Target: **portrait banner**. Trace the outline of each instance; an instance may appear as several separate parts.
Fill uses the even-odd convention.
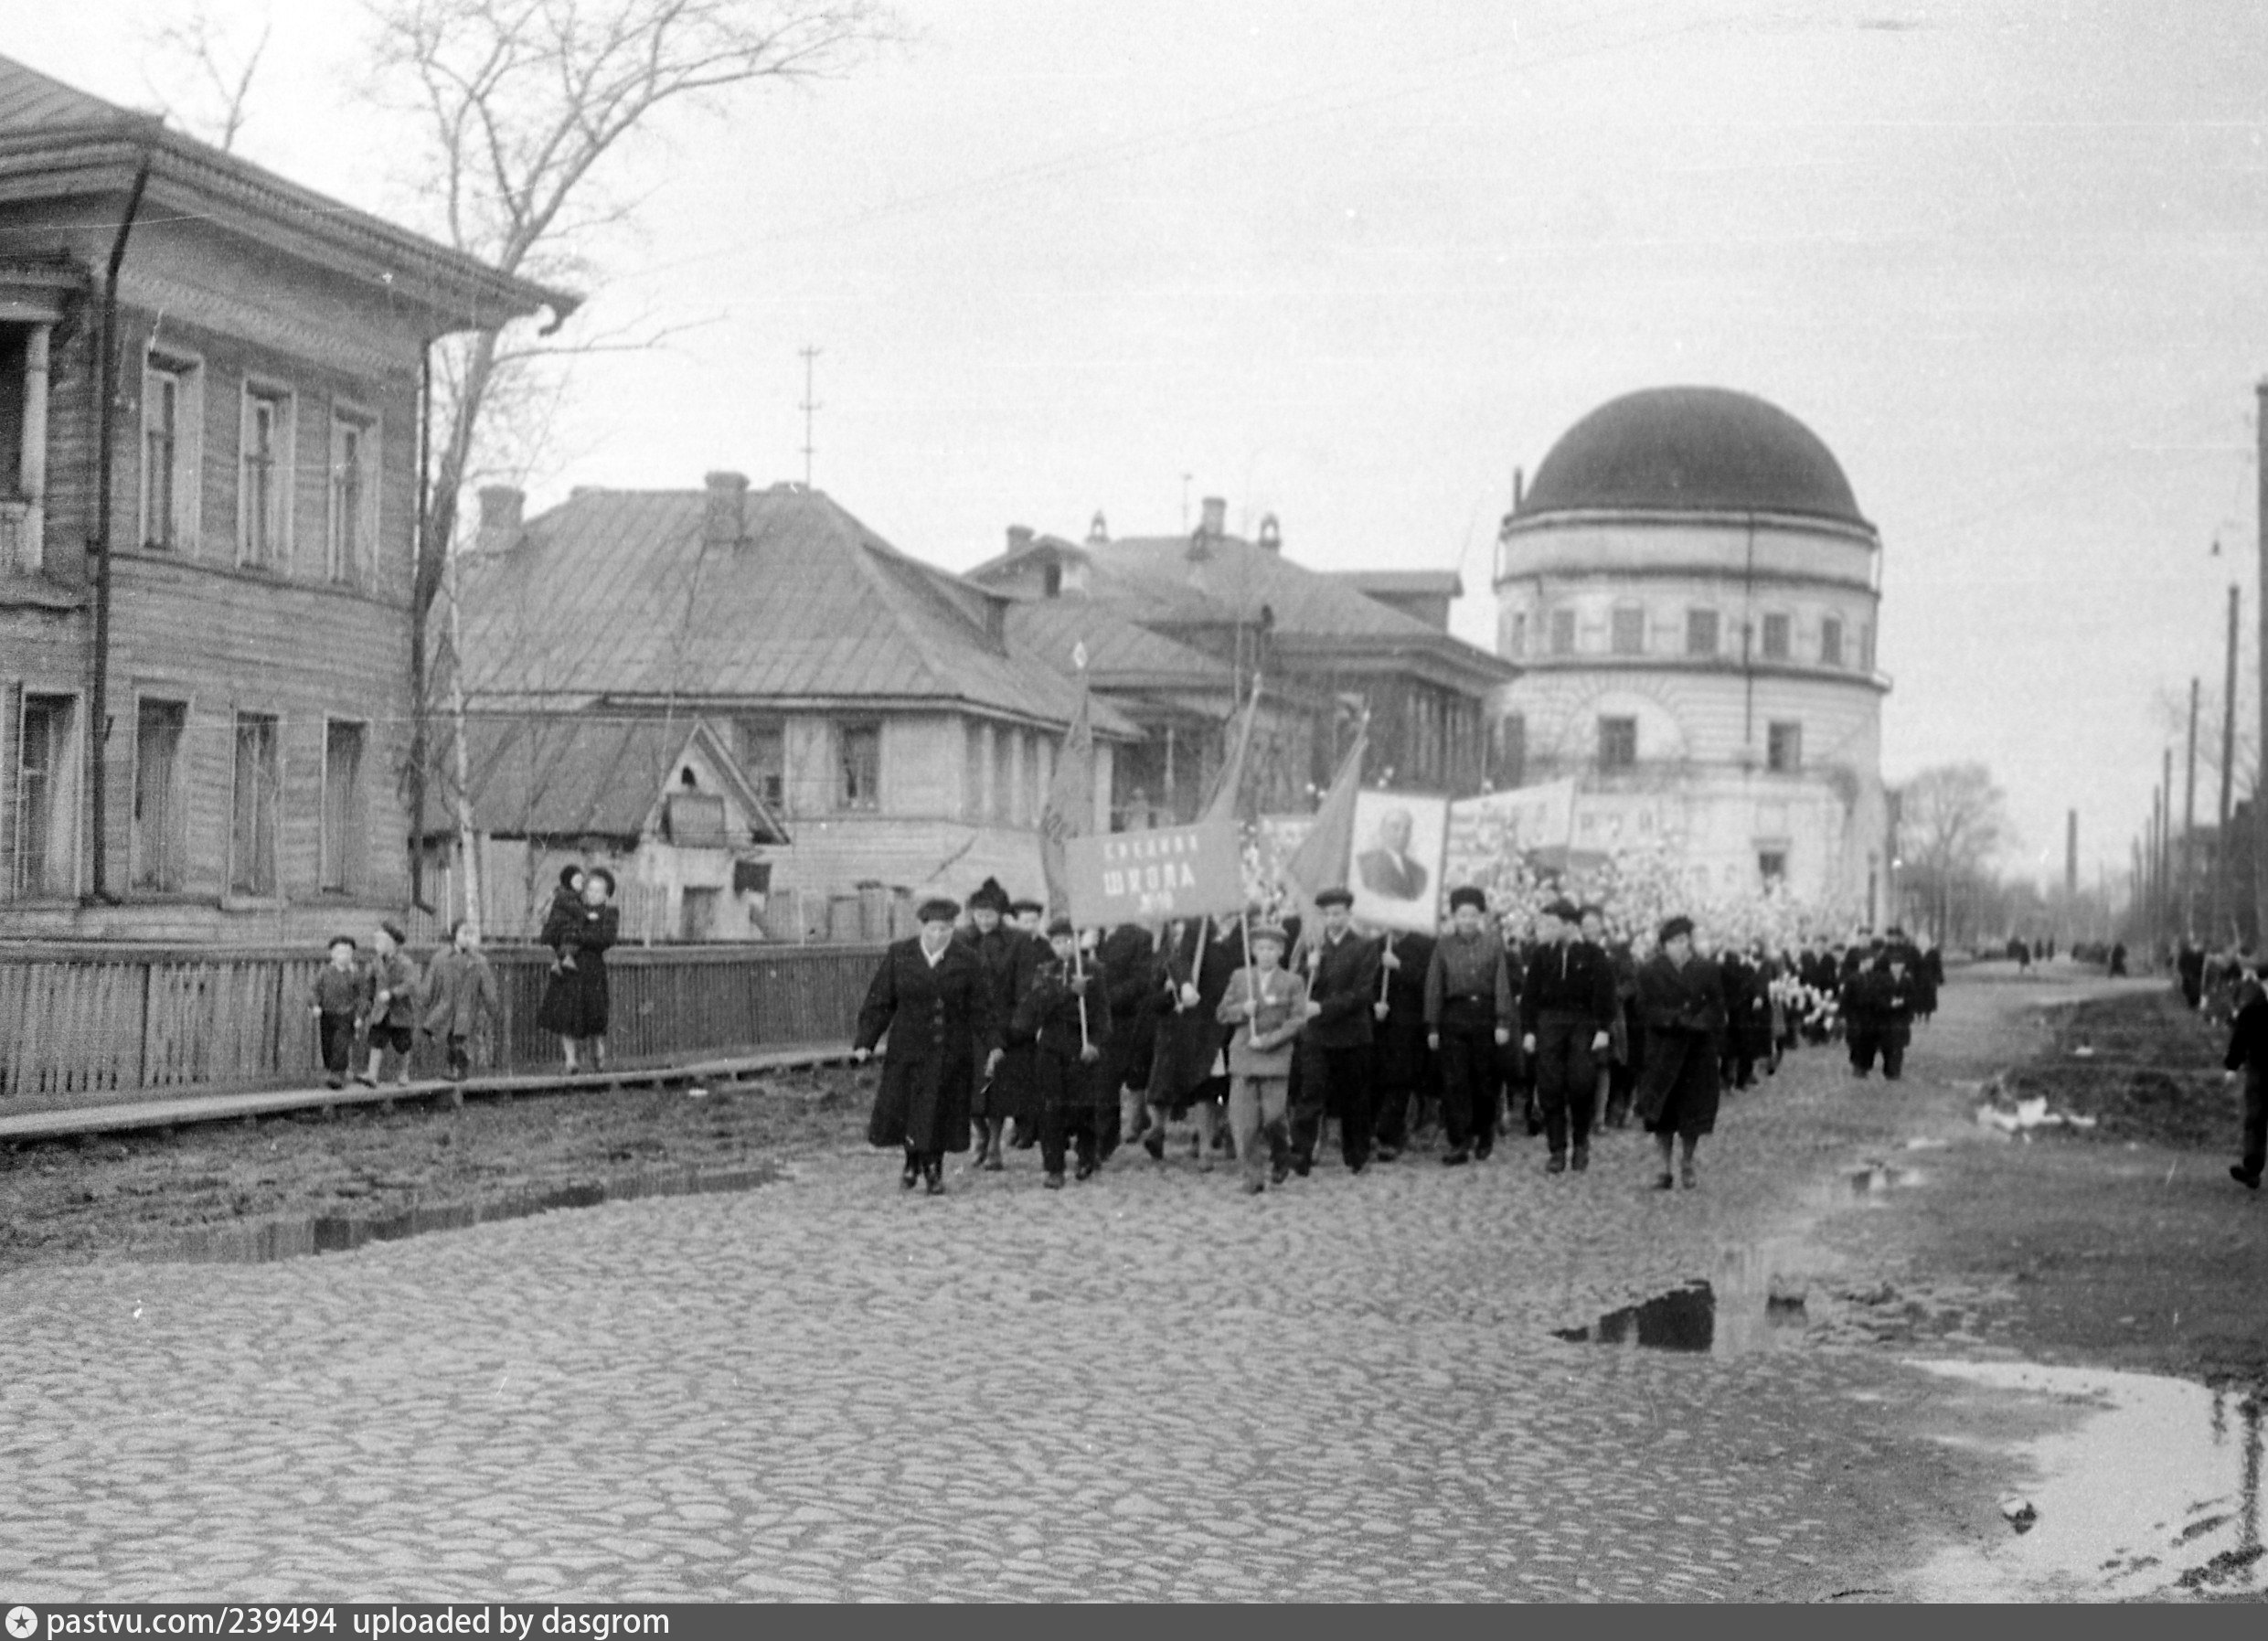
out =
[[[1443,795],[1364,788],[1356,794],[1353,828],[1354,845],[1347,886],[1352,893],[1355,920],[1374,928],[1431,934],[1438,928],[1450,805]]]
[[[1447,857],[1452,879],[1459,883],[1481,878],[1492,863],[1512,855],[1535,855],[1541,851],[1566,849],[1572,840],[1576,798],[1575,781],[1569,779],[1456,801],[1451,805]]]
[[[1124,922],[1151,922],[1209,915],[1234,917],[1243,909],[1242,862],[1236,821],[1223,817],[1184,826],[1069,838],[1064,846],[1070,919],[1080,927],[1107,927]]]

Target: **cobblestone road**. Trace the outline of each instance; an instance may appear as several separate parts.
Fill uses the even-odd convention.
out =
[[[1655,1194],[1644,1136],[1609,1135],[1587,1177],[1545,1177],[1539,1142],[1458,1171],[1409,1158],[1354,1179],[1335,1167],[1251,1199],[1231,1174],[1132,1159],[1062,1193],[1043,1191],[1034,1152],[938,1199],[900,1196],[890,1159],[865,1150],[802,1159],[792,1181],[733,1197],[620,1204],[269,1266],[60,1266],[0,1277],[0,1595],[11,1599],[1270,1598],[1823,1597],[1861,1582],[1929,1530],[1930,1498],[1886,1498],[1862,1483],[1933,1387],[1879,1353],[1806,1348],[1692,1357],[1563,1342],[1549,1332],[1710,1271],[1721,1250],[1803,1228],[1804,1186],[1847,1156],[1831,1115],[1852,1097],[1828,1051],[1812,1050],[1763,1092],[1733,1100],[1696,1193]]]

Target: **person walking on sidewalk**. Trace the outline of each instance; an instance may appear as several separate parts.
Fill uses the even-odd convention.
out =
[[[1429,1045],[1436,1053],[1441,1067],[1443,1119],[1448,1147],[1442,1159],[1446,1167],[1468,1162],[1477,1143],[1485,1156],[1496,1125],[1497,1053],[1509,1041],[1516,1004],[1504,944],[1485,924],[1486,903],[1483,890],[1467,885],[1450,892],[1453,929],[1437,942],[1425,976],[1422,1008]]]
[[[1644,1072],[1634,1109],[1656,1139],[1661,1158],[1656,1188],[1671,1190],[1677,1181],[1672,1173],[1673,1147],[1682,1145],[1681,1177],[1688,1190],[1696,1186],[1695,1153],[1699,1137],[1713,1131],[1721,1085],[1718,1046],[1725,1015],[1721,977],[1714,964],[1695,954],[1692,920],[1681,915],[1667,919],[1661,927],[1657,950],[1638,971],[1639,1008],[1647,1031]]]
[[[425,1032],[445,1045],[449,1079],[461,1082],[470,1074],[472,1038],[489,1020],[500,1018],[497,986],[492,965],[479,948],[477,936],[469,920],[459,919],[452,927],[451,944],[430,960],[423,982],[426,1008],[422,1023]]]
[[[350,1071],[357,1033],[368,1011],[373,993],[370,973],[357,963],[357,945],[352,936],[342,933],[333,936],[327,946],[328,962],[317,973],[310,992],[311,1011],[317,1024],[320,1051],[329,1089],[340,1090]]]
[[[867,1132],[869,1145],[903,1150],[902,1189],[924,1182],[928,1195],[943,1195],[942,1155],[969,1149],[972,1100],[980,1066],[995,1050],[999,1029],[992,1007],[993,993],[978,954],[953,933],[960,908],[949,899],[925,900],[918,909],[919,935],[891,943],[881,961],[860,1010],[852,1051],[854,1064],[865,1065],[886,1033],[889,1041]]]
[[[1597,1066],[1609,1049],[1616,999],[1613,970],[1603,951],[1579,940],[1580,911],[1564,898],[1546,907],[1539,920],[1540,945],[1528,967],[1522,1000],[1523,1050],[1535,1060],[1538,1097],[1542,1109],[1549,1149],[1548,1173],[1560,1174],[1569,1169],[1571,1138],[1574,1170],[1587,1168]]]
[[[1231,1083],[1228,1104],[1230,1131],[1246,1192],[1259,1195],[1271,1181],[1280,1185],[1291,1170],[1288,1117],[1289,1082],[1294,1040],[1305,1027],[1307,993],[1303,978],[1280,966],[1289,939],[1281,925],[1254,923],[1248,933],[1251,963],[1234,974],[1218,1011],[1219,1021],[1235,1028],[1227,1052]],[[1264,1137],[1270,1150],[1265,1167],[1259,1148]]]
[[[406,937],[399,926],[389,921],[379,923],[374,943],[375,954],[369,978],[373,993],[368,1012],[368,1060],[367,1071],[356,1080],[367,1087],[378,1085],[385,1051],[390,1048],[398,1057],[397,1085],[406,1088],[410,1083],[410,1059],[414,1047],[418,1010],[419,971],[402,951]]]
[[[2224,1060],[2227,1076],[2232,1082],[2241,1071],[2243,1080],[2243,1106],[2241,1160],[2230,1169],[2231,1177],[2249,1188],[2258,1190],[2268,1157],[2268,995],[2258,982],[2268,979],[2268,965],[2263,965],[2255,977],[2240,987],[2240,999]]]
[[[1335,1111],[1339,1120],[1342,1157],[1350,1173],[1359,1174],[1368,1166],[1374,1122],[1370,1081],[1375,1005],[1379,996],[1379,944],[1351,931],[1351,893],[1344,888],[1329,888],[1314,897],[1322,915],[1322,931],[1305,951],[1308,1028],[1300,1039],[1299,1100],[1293,1112],[1293,1170],[1304,1177],[1310,1171],[1326,1114]]]

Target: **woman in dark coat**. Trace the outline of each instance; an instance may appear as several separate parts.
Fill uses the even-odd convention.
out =
[[[578,1046],[587,1046],[593,1069],[603,1070],[610,1010],[610,992],[604,954],[617,941],[620,911],[611,903],[616,882],[606,868],[595,868],[586,876],[579,908],[556,900],[541,939],[555,951],[555,964],[537,1014],[538,1028],[563,1038],[568,1071],[578,1071]]]
[[[1102,942],[1100,952],[1112,1021],[1110,1046],[1105,1054],[1101,1082],[1113,1104],[1102,1117],[1102,1127],[1098,1141],[1100,1159],[1108,1160],[1123,1139],[1139,1139],[1145,1118],[1145,1094],[1149,1082],[1156,1018],[1150,1006],[1156,943],[1154,933],[1144,924],[1125,923],[1113,930]]]
[[[1644,1072],[1634,1107],[1647,1130],[1655,1135],[1661,1157],[1656,1188],[1672,1189],[1677,1182],[1671,1171],[1674,1143],[1682,1143],[1681,1177],[1688,1189],[1696,1186],[1694,1156],[1698,1138],[1713,1130],[1720,1088],[1718,1044],[1725,1025],[1724,984],[1715,964],[1694,954],[1692,921],[1678,915],[1663,923],[1657,951],[1637,972],[1639,1011],[1646,1030]]]
[[[1147,1099],[1150,1123],[1143,1143],[1154,1160],[1163,1160],[1167,1121],[1194,1111],[1198,1120],[1199,1166],[1208,1171],[1228,1082],[1225,1069],[1217,1074],[1231,1028],[1218,1022],[1217,1011],[1240,960],[1233,931],[1210,917],[1170,925],[1153,977],[1153,1003],[1156,1015]]]
[[[980,1060],[992,1060],[998,1046],[998,1030],[984,966],[970,946],[953,938],[958,904],[940,898],[920,907],[921,934],[889,946],[860,1010],[852,1058],[863,1065],[887,1033],[888,1047],[868,1131],[870,1145],[903,1148],[902,1188],[924,1180],[928,1195],[942,1194],[942,1153],[966,1151],[970,1146],[971,1106]]]

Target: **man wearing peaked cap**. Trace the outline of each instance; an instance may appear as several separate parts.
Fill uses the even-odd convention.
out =
[[[1319,909],[1326,909],[1333,906],[1352,907],[1352,892],[1342,886],[1324,889],[1315,896],[1315,902]]]
[[[1485,928],[1485,896],[1478,888],[1467,887],[1452,891],[1453,928],[1436,943],[1424,979],[1423,1017],[1429,1044],[1439,1057],[1444,1131],[1449,1146],[1443,1164],[1458,1166],[1492,1150],[1497,1114],[1498,1052],[1509,1043],[1516,1003],[1508,960],[1501,941]]]
[[[917,910],[916,921],[923,925],[940,922],[949,926],[957,921],[961,909],[957,902],[946,897],[934,897],[921,902]]]
[[[870,1145],[902,1148],[905,1161],[900,1182],[908,1189],[925,1179],[930,1195],[942,1193],[942,1154],[969,1148],[970,1103],[977,1069],[999,1034],[980,959],[969,945],[953,938],[953,921],[959,908],[942,896],[921,903],[920,935],[895,943],[885,953],[860,1010],[853,1047],[853,1060],[863,1064],[886,1035],[889,1046],[868,1125]]]
[[[1611,1045],[1611,1029],[1619,1006],[1613,969],[1603,950],[1580,940],[1580,908],[1563,897],[1544,908],[1539,947],[1526,975],[1521,998],[1523,1051],[1534,1059],[1538,1101],[1542,1108],[1549,1153],[1546,1172],[1560,1175],[1571,1166],[1579,1173],[1587,1167],[1597,1068]]]
[[[1350,1172],[1360,1173],[1368,1166],[1374,1120],[1372,1088],[1373,1007],[1379,993],[1379,953],[1377,943],[1357,935],[1350,927],[1351,893],[1336,887],[1315,895],[1324,928],[1305,947],[1308,1027],[1300,1039],[1302,1058],[1292,1116],[1293,1168],[1303,1177],[1309,1173],[1326,1114],[1335,1109],[1340,1120],[1342,1158]]]

